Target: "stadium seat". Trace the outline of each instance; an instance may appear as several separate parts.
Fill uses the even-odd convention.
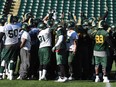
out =
[[[51,8],[51,0],[46,0],[45,3],[44,9],[43,16],[46,16],[48,12]]]
[[[82,5],[82,1],[80,0],[76,0],[76,7],[75,12],[77,19],[80,15],[81,11],[82,7],[81,9]]]
[[[51,9],[57,10],[55,9],[57,9],[57,5],[58,1],[56,0],[51,0]]]
[[[5,6],[7,2],[7,0],[0,0],[0,15],[2,15],[3,14],[5,10]]]
[[[24,15],[27,3],[27,0],[21,0],[19,9],[18,14],[19,17],[22,17]]]
[[[95,17],[99,17],[100,15],[100,0],[96,1],[94,3],[94,15]]]
[[[33,0],[34,3],[39,3],[40,0]]]
[[[86,15],[87,15],[88,9],[88,2],[84,0],[82,3],[82,10],[85,14]]]
[[[94,17],[94,1],[92,0],[88,0],[88,19],[90,17]]]
[[[31,11],[33,4],[33,0],[27,0],[27,5],[26,6],[25,13],[30,12],[31,12]]]
[[[106,11],[105,12],[106,8],[106,4],[108,7],[109,12],[108,17],[108,19],[111,23],[112,21],[111,19],[113,18],[113,22],[116,23],[116,1],[114,0],[19,0],[21,1],[20,4],[20,9],[19,7],[18,15],[22,16],[24,13],[28,12],[32,12],[36,17],[40,17],[42,18],[47,14],[50,9],[53,9],[57,11],[57,15],[59,19],[61,17],[61,13],[64,12],[65,18],[66,20],[67,18],[68,11],[69,12],[75,13],[76,16],[79,17],[82,10],[86,15],[87,13],[87,17],[91,17],[93,16],[97,17],[103,15]],[[4,13],[5,13],[5,9],[7,5],[6,4],[8,0],[0,0],[0,15]]]
[[[76,1],[75,0],[72,0],[71,2],[70,0],[70,4],[69,11],[75,14],[76,5]]]

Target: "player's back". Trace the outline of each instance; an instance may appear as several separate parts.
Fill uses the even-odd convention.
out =
[[[98,29],[98,30],[95,36],[95,41],[94,50],[99,51],[105,51],[107,47],[106,38],[106,37],[110,35],[103,29]]]
[[[4,44],[6,45],[10,45],[18,43],[19,30],[20,28],[18,25],[14,24],[8,24],[4,26],[3,30],[5,34]]]

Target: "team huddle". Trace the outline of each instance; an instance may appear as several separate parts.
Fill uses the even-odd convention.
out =
[[[20,75],[16,78],[21,80],[30,79],[34,73],[38,74],[37,77],[38,81],[44,80],[48,80],[47,75],[49,71],[48,68],[49,64],[54,66],[53,62],[50,61],[54,59],[57,66],[53,72],[54,72],[57,78],[55,82],[63,82],[73,80],[75,79],[75,75],[74,71],[76,68],[73,64],[77,56],[81,58],[82,57],[86,59],[82,60],[76,60],[79,62],[83,62],[83,66],[85,61],[86,62],[84,67],[88,65],[90,61],[91,65],[92,63],[92,59],[94,60],[94,72],[91,74],[95,73],[95,82],[99,82],[101,80],[99,76],[99,69],[102,69],[103,77],[103,82],[109,82],[108,75],[107,67],[108,57],[108,49],[109,49],[113,52],[112,56],[116,57],[116,53],[115,38],[116,32],[115,25],[108,25],[106,21],[104,20],[107,18],[108,10],[106,10],[106,14],[103,17],[95,18],[94,17],[88,18],[83,14],[85,13],[80,13],[81,15],[82,16],[77,19],[75,15],[69,12],[69,18],[66,20],[64,20],[64,13],[62,13],[61,18],[62,19],[57,19],[56,13],[54,10],[50,10],[48,14],[42,19],[38,18],[34,18],[33,14],[31,13],[27,13],[22,17],[13,16],[12,14],[7,15],[6,17],[4,14],[0,20],[0,80],[5,79],[7,75],[7,79],[11,80],[16,79],[14,75],[16,68],[18,68],[18,75]],[[88,74],[87,72],[89,71],[89,67],[85,67],[87,68],[82,70],[84,73]],[[91,49],[92,49],[91,53],[87,52]],[[33,65],[37,65],[38,63],[38,68]],[[98,68],[101,64],[102,68]],[[92,57],[88,59],[85,58],[90,57]],[[89,45],[84,45],[84,44],[88,44]],[[33,59],[35,58],[36,60]],[[110,72],[111,68],[109,71]]]

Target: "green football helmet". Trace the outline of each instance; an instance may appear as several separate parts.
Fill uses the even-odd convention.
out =
[[[48,26],[53,26],[54,24],[54,20],[52,19],[47,21]]]
[[[21,17],[18,17],[18,22],[23,22],[24,19],[22,15]]]
[[[28,23],[24,22],[26,23],[23,23],[21,28],[24,30],[27,30],[28,26]]]
[[[40,22],[37,26],[37,28],[40,28],[38,29],[43,30],[47,28],[47,26],[44,22]]]
[[[98,28],[104,28],[106,24],[106,21],[102,20],[101,19],[98,23]]]
[[[25,20],[29,18],[32,18],[33,17],[32,13],[29,12],[24,14],[24,18]]]
[[[75,23],[73,21],[69,21],[71,22],[68,22],[68,28],[74,28],[75,27]]]

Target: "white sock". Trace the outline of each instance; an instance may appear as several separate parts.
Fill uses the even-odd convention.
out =
[[[42,74],[42,78],[44,78],[47,72],[44,68],[43,70]]]
[[[12,80],[13,78],[13,70],[9,70],[9,80]]]
[[[42,75],[42,71],[39,71],[39,80],[40,80]]]

